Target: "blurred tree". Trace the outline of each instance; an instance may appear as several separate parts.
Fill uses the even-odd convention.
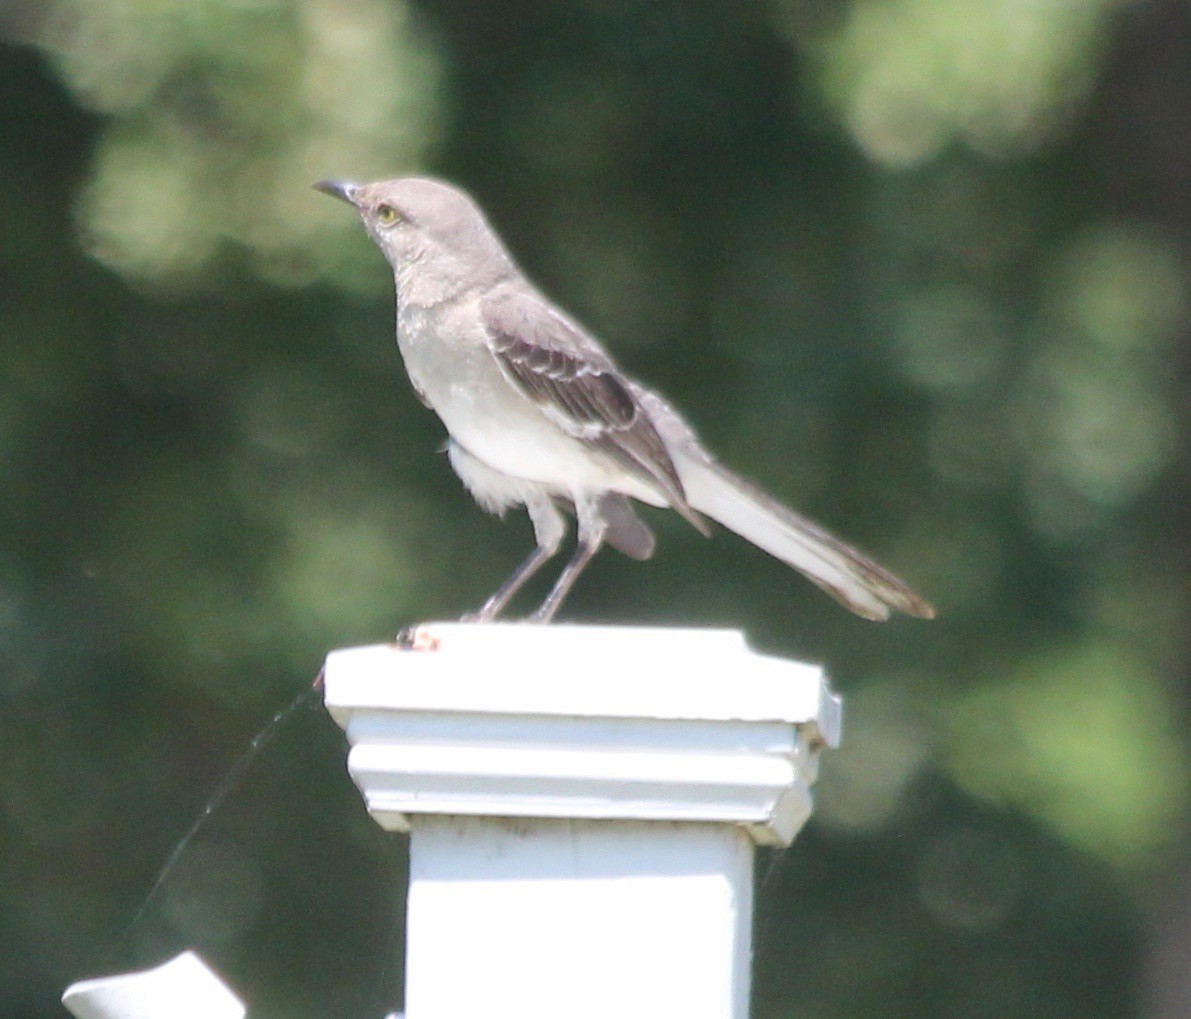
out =
[[[11,0],[0,9],[0,294],[0,747],[0,1016],[57,1015],[60,988],[84,972],[149,961],[196,943],[248,993],[256,1015],[380,1016],[399,994],[401,845],[372,829],[343,775],[337,736],[316,711],[293,714],[203,826],[131,932],[121,934],[177,841],[252,734],[313,677],[324,650],[472,607],[522,554],[525,524],[483,520],[435,451],[442,432],[403,387],[385,266],[348,217],[307,188],[316,178],[435,171],[474,190],[531,274],[605,339],[627,367],[675,397],[725,459],[895,565],[942,608],[933,624],[862,624],[729,534],[709,542],[664,516],[653,563],[600,558],[568,606],[573,618],[743,626],[757,645],[828,662],[849,700],[845,747],[826,762],[814,829],[774,866],[759,895],[757,1016],[1122,1016],[1167,1015],[1191,1011],[1191,879],[1181,838],[1187,811],[1186,354],[1191,236],[1188,23],[1180,1],[770,0],[689,3],[414,0]]]

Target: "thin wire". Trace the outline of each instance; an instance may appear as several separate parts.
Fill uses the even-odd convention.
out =
[[[765,891],[785,860],[789,847],[783,847],[772,850],[769,861],[761,880],[758,885],[757,890],[758,897]]]
[[[175,867],[184,851],[199,833],[208,819],[240,782],[256,755],[276,733],[287,719],[302,706],[321,702],[321,687],[322,677],[321,673],[313,686],[299,694],[288,704],[279,710],[252,739],[245,750],[229,769],[195,820],[170,853],[150,889],[121,934],[114,942],[105,957],[109,964],[115,963],[118,950],[130,943],[133,935]]]

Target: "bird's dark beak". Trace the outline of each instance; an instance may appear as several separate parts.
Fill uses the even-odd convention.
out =
[[[313,189],[323,193],[340,199],[354,206],[357,204],[355,197],[359,189],[358,185],[350,182],[334,180],[321,180],[312,185]]]

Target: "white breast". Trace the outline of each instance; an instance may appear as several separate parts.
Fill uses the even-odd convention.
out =
[[[511,477],[540,483],[556,494],[572,497],[577,493],[619,491],[659,506],[665,501],[652,487],[628,477],[611,460],[567,434],[505,376],[480,331],[479,307],[462,302],[445,313],[437,309],[401,308],[398,318],[398,342],[411,380],[436,411],[454,440],[488,466]]]

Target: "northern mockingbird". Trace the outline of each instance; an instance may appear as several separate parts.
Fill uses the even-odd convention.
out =
[[[600,343],[527,281],[473,199],[458,188],[436,180],[412,177],[364,184],[327,180],[313,186],[352,205],[394,270],[397,296],[397,341],[414,390],[447,427],[449,461],[482,508],[500,515],[511,506],[524,505],[535,529],[536,547],[472,618],[494,620],[523,585],[558,551],[566,530],[563,509],[577,517],[578,548],[532,619],[544,623],[552,618],[582,570],[605,541],[636,560],[652,556],[655,534],[635,513],[630,499],[675,510],[704,535],[711,534],[705,517],[711,517],[799,571],[857,615],[883,621],[894,610],[929,619],[935,610],[892,573],[720,465],[700,444],[692,429],[662,398],[622,373]]]

